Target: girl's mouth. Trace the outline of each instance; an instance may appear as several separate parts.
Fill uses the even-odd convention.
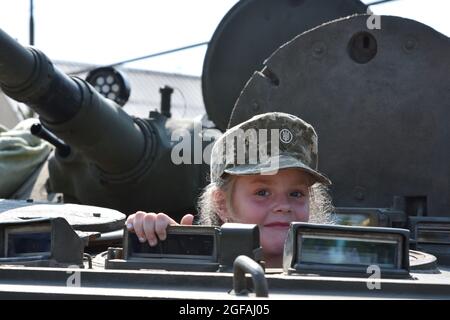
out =
[[[290,223],[286,222],[274,222],[266,224],[265,223],[264,227],[273,227],[288,228],[290,225]]]

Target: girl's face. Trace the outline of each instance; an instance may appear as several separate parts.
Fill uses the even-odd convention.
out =
[[[260,241],[263,248],[266,262],[268,267],[281,266],[281,260],[285,241],[290,222],[294,221],[303,222],[307,222],[309,218],[309,187],[311,184],[311,177],[306,173],[297,169],[284,169],[279,171],[276,175],[259,175],[235,176],[234,186],[231,191],[231,208],[225,208],[226,214],[233,222],[257,224],[260,230]]]

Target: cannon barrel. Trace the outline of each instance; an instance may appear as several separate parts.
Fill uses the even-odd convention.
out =
[[[41,122],[51,131],[107,173],[118,174],[129,171],[139,164],[148,144],[145,133],[134,119],[119,108],[116,104],[97,93],[95,89],[82,79],[69,77],[54,67],[51,61],[41,52],[33,48],[25,48],[7,34],[0,29],[0,85],[5,94],[18,101],[25,103],[40,115]]]

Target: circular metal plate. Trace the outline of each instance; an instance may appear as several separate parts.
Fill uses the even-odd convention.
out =
[[[107,232],[117,230],[123,228],[126,216],[118,211],[106,208],[85,205],[65,204],[29,203],[31,202],[12,200],[0,200],[0,222],[18,221],[27,220],[38,218],[53,218],[60,217],[65,218],[72,227],[76,230],[98,232]]]
[[[430,254],[418,251],[410,250],[409,251],[409,258],[410,268],[411,272],[423,272],[438,273],[439,271],[437,267],[437,261],[436,257]]]
[[[326,22],[357,13],[366,13],[368,7],[358,0],[241,0],[227,13],[217,28],[209,44],[204,61],[202,79],[202,89],[205,106],[209,117],[220,129],[224,130],[228,123],[232,109],[242,89],[255,70],[261,69],[264,60],[280,46],[297,35]]]
[[[442,216],[450,213],[450,150],[448,146],[450,139],[450,42],[449,38],[418,22],[398,17],[381,16],[381,30],[368,30],[367,23],[369,16],[361,15],[328,23],[299,36],[275,52],[266,62],[266,69],[253,75],[238,100],[230,120],[231,126],[248,119],[255,114],[276,111],[294,114],[313,125],[319,136],[319,169],[333,181],[331,189],[335,206],[342,207],[367,207],[388,208],[392,206],[394,196],[403,197],[413,205],[416,198],[425,204],[424,214]]]

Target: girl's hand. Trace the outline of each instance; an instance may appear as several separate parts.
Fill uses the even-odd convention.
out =
[[[141,243],[148,241],[150,246],[156,246],[159,238],[159,240],[165,240],[167,235],[166,228],[170,225],[177,225],[179,224],[167,215],[163,213],[148,213],[141,211],[136,212],[136,213],[129,216],[126,221],[126,225],[128,230],[136,233],[138,238]],[[192,225],[194,217],[192,214],[187,214],[181,219],[180,224],[183,225]]]

